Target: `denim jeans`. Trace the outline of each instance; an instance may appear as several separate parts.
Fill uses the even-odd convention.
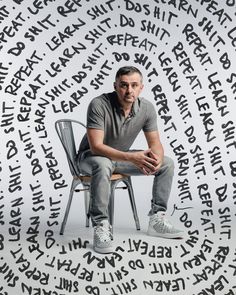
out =
[[[121,162],[113,161],[106,157],[94,155],[88,150],[79,155],[78,159],[80,168],[82,173],[92,176],[90,191],[91,198],[90,205],[90,214],[93,225],[98,224],[101,220],[108,219],[108,210],[110,191],[110,176],[114,173],[127,174],[125,175],[135,176],[144,175],[140,169],[130,162]],[[149,212],[149,216],[159,211],[166,211],[171,189],[174,172],[174,163],[172,159],[164,155],[164,160],[161,168],[153,175],[148,176],[150,177],[154,177],[153,181],[152,192],[151,208]]]

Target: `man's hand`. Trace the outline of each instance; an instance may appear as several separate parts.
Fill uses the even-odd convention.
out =
[[[151,150],[150,150],[149,154],[148,154],[150,158],[155,159],[157,164],[155,168],[153,173],[150,174],[153,174],[160,169],[161,165],[162,165],[162,161],[161,157],[156,154]]]
[[[139,151],[130,153],[130,161],[139,168],[140,168],[145,175],[150,175],[155,173],[160,167],[162,163],[160,158],[154,153],[150,150],[152,149],[150,149],[143,151]]]

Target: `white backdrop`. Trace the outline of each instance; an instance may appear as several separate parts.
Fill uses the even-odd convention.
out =
[[[61,294],[80,294],[111,295],[130,294],[231,295],[236,294],[235,204],[236,200],[236,150],[235,127],[236,87],[235,57],[236,43],[236,0],[213,1],[207,0],[192,1],[172,0],[102,0],[98,2],[90,0],[33,0],[0,0],[0,103],[1,121],[0,177],[0,294]],[[78,193],[75,197],[64,236],[58,235],[68,196],[71,178],[64,153],[55,132],[54,123],[58,118],[74,118],[85,122],[87,105],[94,96],[112,90],[115,73],[120,66],[127,65],[136,65],[143,73],[145,85],[142,95],[151,101],[156,107],[161,138],[166,153],[174,159],[176,166],[175,177],[168,212],[172,221],[186,231],[186,239],[174,241],[146,237],[146,232],[150,202],[152,177],[132,177],[142,230],[136,232],[126,194],[120,191],[116,192],[114,240],[117,247],[117,254],[102,256],[94,253],[92,249],[92,230],[84,227],[85,221],[83,199]],[[145,142],[141,136],[135,141],[135,146],[145,148]]]

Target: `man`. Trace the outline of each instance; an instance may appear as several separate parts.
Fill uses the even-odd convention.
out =
[[[88,107],[87,118],[87,133],[81,142],[78,159],[82,171],[86,174],[92,175],[91,188],[91,199],[90,214],[94,228],[94,250],[100,253],[108,253],[113,251],[111,227],[108,220],[108,207],[110,191],[110,177],[112,173],[121,173],[129,175],[154,175],[151,208],[149,213],[150,219],[148,231],[148,235],[170,238],[177,238],[182,237],[182,231],[178,230],[166,220],[165,213],[170,193],[174,169],[174,165],[172,160],[164,155],[163,147],[160,141],[157,125],[157,116],[153,105],[147,100],[139,96],[143,88],[143,80],[141,72],[137,68],[130,66],[120,68],[116,74],[114,85],[115,92],[103,94],[93,99]],[[144,132],[148,147],[145,151],[130,151],[130,147],[141,130]]]

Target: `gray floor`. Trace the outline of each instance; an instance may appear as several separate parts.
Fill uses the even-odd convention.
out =
[[[116,250],[115,254],[104,255],[98,254],[93,251],[92,243],[93,229],[85,227],[84,214],[76,215],[76,205],[82,200],[76,200],[70,214],[64,235],[59,235],[59,225],[60,216],[56,219],[58,224],[49,223],[42,216],[39,223],[32,219],[22,218],[19,235],[13,234],[17,229],[17,222],[11,224],[12,229],[7,221],[2,228],[1,236],[4,237],[3,248],[0,253],[0,288],[1,294],[15,295],[28,294],[84,294],[108,295],[133,294],[137,295],[148,294],[211,295],[226,295],[236,294],[236,264],[235,237],[232,230],[235,223],[235,218],[224,228],[220,222],[221,218],[213,220],[213,216],[203,216],[202,207],[176,209],[170,220],[177,226],[182,227],[185,231],[185,238],[181,240],[172,240],[150,237],[146,235],[148,219],[138,203],[138,208],[140,212],[141,230],[136,231],[128,203],[121,210],[117,209],[115,214],[114,243]],[[119,204],[121,200],[117,200],[116,208],[121,208]],[[174,204],[170,202],[170,215]]]

